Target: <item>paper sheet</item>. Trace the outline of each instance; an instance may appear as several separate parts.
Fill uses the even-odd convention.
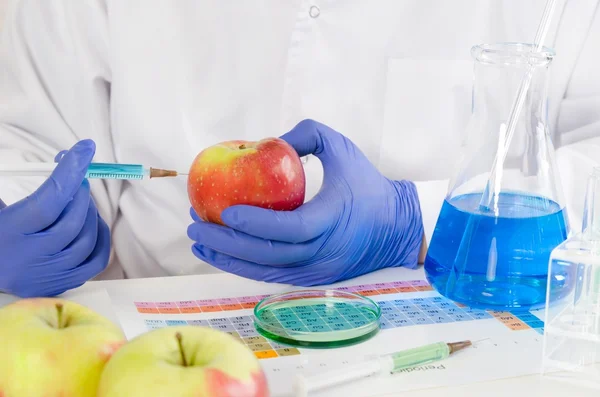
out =
[[[381,378],[371,378],[314,394],[316,396],[375,396],[422,388],[456,385],[538,373],[541,355],[543,323],[540,319],[541,314],[520,315],[475,311],[456,305],[437,294],[422,278],[422,272],[403,269],[389,269],[333,286],[333,288],[347,287],[382,303],[382,330],[373,338],[356,346],[327,350],[295,349],[265,340],[247,322],[251,320],[253,303],[266,295],[294,289],[286,286],[254,282],[228,275],[146,280],[135,283],[106,285],[116,315],[129,339],[155,328],[183,324],[211,326],[237,335],[255,352],[265,370],[273,396],[290,396],[293,376],[298,372],[311,373],[337,368],[364,359],[365,355],[387,353],[438,341],[480,340],[484,341],[446,360]]]

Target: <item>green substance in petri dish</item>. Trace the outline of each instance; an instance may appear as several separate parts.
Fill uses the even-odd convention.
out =
[[[334,290],[302,290],[270,297],[263,300],[255,308],[255,327],[260,334],[267,338],[280,343],[298,347],[317,348],[332,348],[353,345],[371,338],[379,331],[379,321],[381,314],[379,306],[370,299],[356,294]]]

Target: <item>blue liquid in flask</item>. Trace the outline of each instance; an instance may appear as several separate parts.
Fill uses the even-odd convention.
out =
[[[444,201],[424,265],[428,280],[437,291],[448,298],[474,308],[497,310],[527,310],[543,306],[546,298],[548,263],[552,250],[566,239],[568,232],[567,219],[564,211],[556,202],[540,197],[510,193],[500,193],[498,200],[498,215],[481,211],[479,207],[481,195],[475,193],[458,196]]]

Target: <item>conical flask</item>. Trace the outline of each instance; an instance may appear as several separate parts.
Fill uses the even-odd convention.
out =
[[[555,163],[555,154],[547,122],[547,92],[550,66],[555,53],[546,47],[537,53],[532,45],[517,43],[500,43],[474,46],[471,51],[474,61],[472,111],[458,169],[449,185],[449,189],[437,221],[424,266],[428,280],[437,291],[448,298],[474,308],[498,310],[527,309],[544,306],[549,257],[553,249],[566,239],[569,231],[562,189]],[[529,67],[534,70],[510,143],[505,142],[506,124],[522,80]],[[504,159],[500,164],[495,161],[499,156]]]

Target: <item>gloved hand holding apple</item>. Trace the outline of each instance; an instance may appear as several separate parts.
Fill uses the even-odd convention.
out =
[[[279,138],[271,138],[256,142],[231,141],[210,147],[199,154],[191,168],[188,181],[188,190],[192,208],[191,215],[194,222],[188,228],[188,237],[194,241],[192,252],[200,259],[218,269],[254,280],[308,286],[329,284],[349,279],[383,268],[403,266],[413,268],[417,266],[424,238],[423,225],[416,185],[410,181],[389,179],[380,172],[351,140],[324,124],[311,120],[304,120]],[[314,198],[304,203],[305,177],[300,157],[313,154],[320,160],[324,171],[322,187]]]

